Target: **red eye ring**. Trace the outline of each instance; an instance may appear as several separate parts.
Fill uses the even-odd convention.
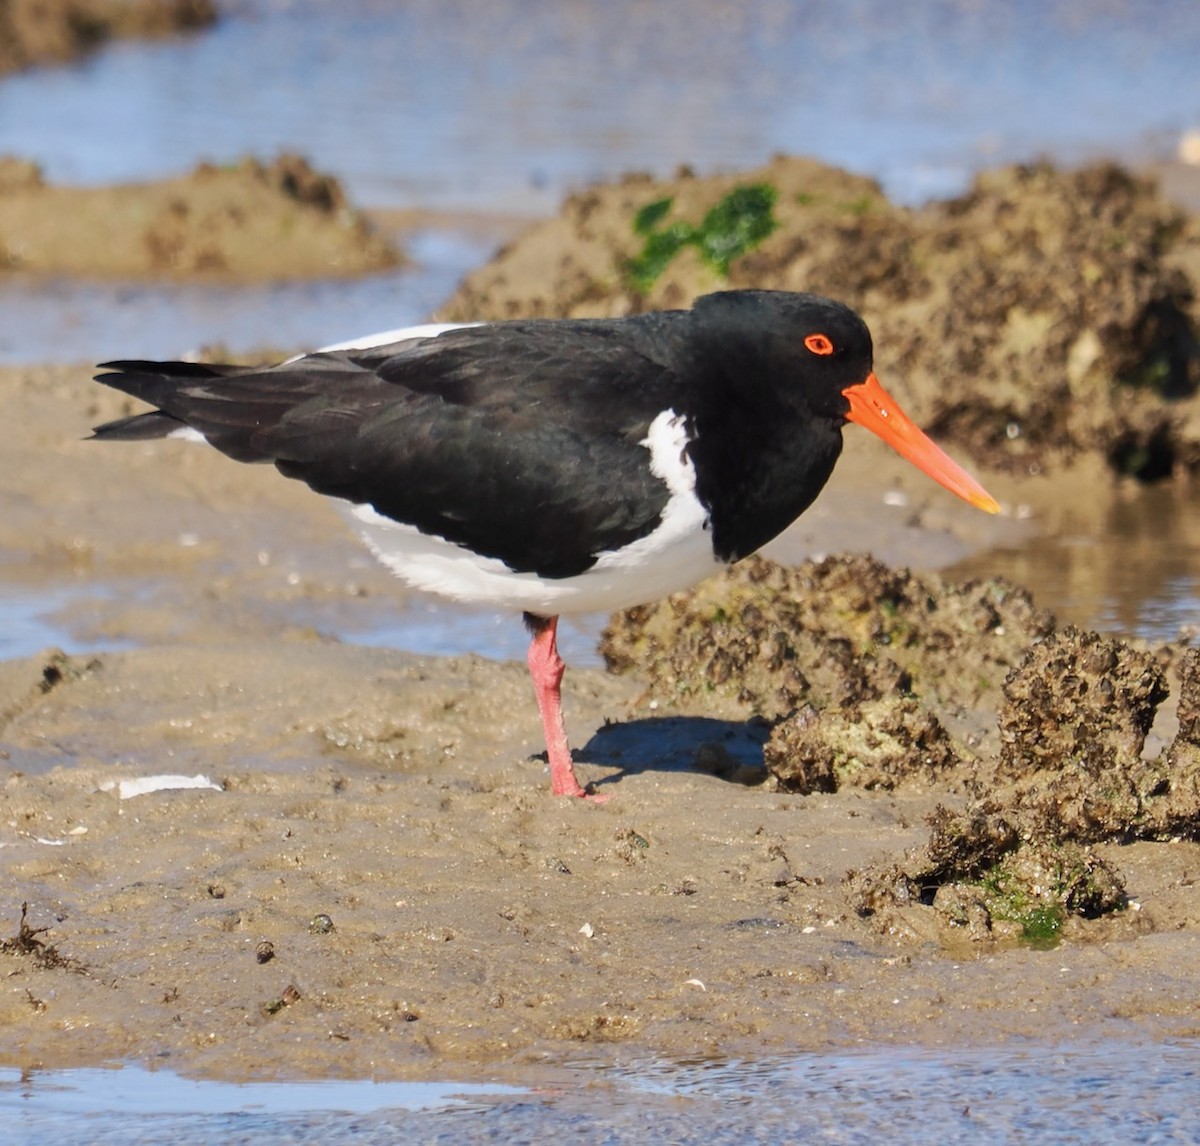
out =
[[[824,334],[816,333],[805,337],[804,344],[809,351],[817,355],[826,356],[834,353],[834,345],[831,339]]]

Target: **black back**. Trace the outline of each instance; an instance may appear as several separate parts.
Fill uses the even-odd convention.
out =
[[[585,571],[601,552],[623,547],[654,530],[670,494],[650,469],[644,441],[654,418],[667,408],[685,417],[698,497],[709,512],[716,554],[730,561],[753,551],[787,526],[816,496],[837,461],[848,404],[840,391],[867,376],[872,358],[869,333],[853,311],[816,296],[768,292],[726,292],[701,298],[691,311],[660,312],[619,320],[516,321],[463,328],[416,342],[317,354],[268,368],[126,361],[111,363],[98,379],[156,405],[158,411],[99,427],[97,439],[163,436],[185,423],[233,459],[269,463],[324,494],[372,505],[380,513],[503,561],[511,569],[557,579]],[[814,355],[803,343],[811,332],[832,338],[834,354]]]

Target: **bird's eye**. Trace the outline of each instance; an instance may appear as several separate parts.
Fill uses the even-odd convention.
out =
[[[809,351],[815,354],[825,356],[833,354],[835,349],[832,341],[826,334],[816,333],[807,336],[804,340],[804,344]]]

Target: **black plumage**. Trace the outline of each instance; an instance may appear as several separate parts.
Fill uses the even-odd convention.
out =
[[[840,430],[848,405],[839,390],[870,372],[871,346],[866,328],[852,311],[814,296],[728,291],[701,299],[691,311],[657,312],[622,320],[520,321],[458,328],[436,337],[357,350],[324,352],[266,368],[131,361],[108,362],[99,380],[153,404],[160,411],[98,427],[97,439],[159,438],[186,424],[236,461],[269,462],[323,494],[373,506],[380,514],[504,562],[512,570],[556,579],[582,573],[603,552],[621,548],[653,531],[667,502],[668,489],[648,468],[644,442],[652,420],[665,409],[683,416],[692,442],[686,447],[697,469],[696,494],[711,514],[716,555],[730,561],[755,550],[799,516],[824,485],[841,449]],[[790,328],[812,313],[844,349],[828,361],[820,385],[792,378],[796,356],[806,354]]]

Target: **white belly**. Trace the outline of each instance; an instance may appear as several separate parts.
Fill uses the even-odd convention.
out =
[[[650,470],[665,482],[671,495],[654,532],[619,550],[600,553],[592,567],[577,576],[548,580],[531,573],[515,573],[497,559],[479,556],[461,546],[383,517],[367,504],[348,507],[367,545],[383,563],[411,586],[460,601],[496,605],[546,615],[610,611],[652,601],[701,581],[721,567],[714,555],[706,511],[694,494],[695,473],[683,450],[687,440],[681,419],[668,409],[657,415],[643,444],[650,451]]]
[[[687,532],[660,527],[652,534],[619,551],[601,553],[595,564],[581,575],[553,580],[540,579],[533,573],[515,573],[497,559],[479,556],[462,547],[384,518],[367,505],[347,507],[364,540],[379,560],[412,587],[460,601],[494,605],[546,615],[611,611],[653,601],[704,579],[720,566],[714,558],[710,534],[701,525]]]

